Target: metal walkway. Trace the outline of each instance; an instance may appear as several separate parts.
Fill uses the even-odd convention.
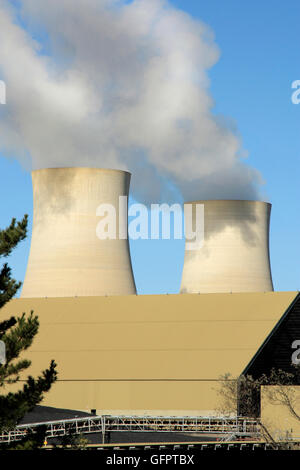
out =
[[[22,439],[30,432],[34,432],[38,426],[42,425],[46,426],[46,439],[64,436],[70,433],[75,434],[101,433],[103,443],[106,434],[112,432],[159,432],[221,434],[225,437],[247,437],[251,439],[256,439],[260,437],[260,425],[259,421],[249,418],[201,417],[167,417],[129,416],[114,416],[105,415],[89,417],[78,418],[19,425],[14,430],[3,432],[0,436],[0,442],[9,442]]]

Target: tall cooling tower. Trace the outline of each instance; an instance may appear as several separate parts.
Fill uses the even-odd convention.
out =
[[[207,201],[195,201],[185,204],[185,222],[190,224],[195,231],[196,217],[196,204],[204,204],[204,238],[202,246],[198,250],[185,250],[185,255],[181,286],[181,293],[254,292],[273,291],[269,252],[269,231],[271,204],[258,201],[230,200],[211,200]],[[192,212],[187,210],[187,204],[192,205]]]
[[[129,196],[130,173],[118,170],[86,168],[52,168],[32,171],[34,211],[31,247],[27,270],[21,297],[53,297],[119,295],[135,294],[136,290],[131,263],[127,231],[127,219],[120,222],[124,225],[121,230],[126,231],[125,237],[119,237],[119,196]],[[97,225],[101,219],[96,213],[98,206],[103,203],[112,205],[116,211],[116,239],[99,239],[96,233]]]

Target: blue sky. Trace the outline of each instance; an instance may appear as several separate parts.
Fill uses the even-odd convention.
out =
[[[278,0],[268,1],[211,0],[207,1],[173,0],[171,4],[208,24],[214,32],[216,41],[221,53],[220,59],[209,72],[211,83],[210,91],[215,103],[214,112],[225,116],[233,120],[243,140],[243,147],[248,153],[248,164],[262,172],[265,182],[263,190],[266,198],[273,204],[270,241],[273,278],[276,290],[300,290],[299,242],[300,238],[300,191],[299,187],[300,161],[300,106],[291,103],[291,85],[294,80],[300,79],[299,52],[300,37],[299,20],[300,6],[298,0],[288,0],[284,2]],[[176,240],[131,240],[132,262],[139,294],[174,293],[179,291],[184,251],[184,242]],[[10,156],[1,154],[0,159],[0,226],[4,227],[9,224],[11,217],[21,218],[27,212],[32,220],[32,193],[30,171]],[[23,280],[30,246],[31,223],[28,238],[10,257],[9,262],[17,279]]]

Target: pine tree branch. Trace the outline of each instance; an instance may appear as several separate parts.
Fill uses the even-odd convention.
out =
[[[17,246],[20,241],[24,240],[27,234],[28,215],[26,214],[21,221],[16,222],[16,218],[13,218],[9,226],[5,229],[0,231],[0,256],[4,256],[6,257],[11,254],[12,250]]]
[[[10,392],[6,395],[0,395],[0,431],[7,431],[14,428],[18,424],[25,414],[32,410],[36,405],[42,401],[43,397],[43,393],[48,392],[52,385],[57,379],[56,363],[52,360],[48,369],[44,370],[41,375],[36,380],[31,376],[28,377],[23,387],[23,389],[15,393]]]
[[[25,313],[23,313],[21,317],[17,318],[16,325],[7,332],[2,336],[2,340],[6,346],[6,365],[8,365],[15,359],[19,356],[21,352],[29,348],[31,345],[36,334],[37,334],[39,325],[38,317],[33,315],[33,311],[32,310],[28,318],[25,317]]]
[[[6,331],[7,331],[17,323],[17,319],[16,321],[15,317],[12,317],[8,320],[6,320],[2,322],[0,322],[0,338],[1,340],[3,336]]]
[[[11,364],[7,366],[7,364],[0,366],[0,387],[1,387],[5,384],[12,384],[18,382],[20,377],[19,374],[26,369],[31,366],[31,361],[24,359],[25,360],[21,360],[15,364]]]
[[[39,324],[38,317],[31,312],[27,319],[24,312],[18,319],[13,317],[0,323],[0,338],[5,344],[6,361],[4,365],[0,365],[0,386],[17,382],[22,371],[30,366],[31,362],[25,359],[18,359],[21,353],[31,346],[32,342],[38,331]],[[6,430],[13,429],[18,424],[25,414],[32,410],[36,405],[42,401],[44,393],[48,391],[57,378],[56,364],[52,360],[49,368],[44,371],[37,379],[29,376],[21,389],[17,393],[10,392],[5,395],[0,395],[0,432]],[[0,230],[0,256],[7,257],[22,239],[26,238],[28,218],[26,214],[21,221],[17,222],[13,218],[10,225],[4,230]],[[9,301],[12,299],[22,284],[11,277],[11,268],[5,263],[0,272],[0,309]],[[8,445],[0,445],[0,448],[17,448],[28,449],[35,448],[42,445],[40,431],[35,435],[30,436],[21,442]]]
[[[5,263],[2,268],[0,272],[0,308],[2,308],[8,301],[12,299],[17,292],[18,290],[21,286],[21,282],[18,282],[11,278],[11,268]]]

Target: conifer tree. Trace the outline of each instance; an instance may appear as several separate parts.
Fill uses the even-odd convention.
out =
[[[32,312],[28,315],[23,314],[16,318],[14,317],[1,321],[1,308],[14,297],[22,284],[11,277],[11,268],[5,262],[0,272],[0,340],[5,347],[5,362],[0,365],[0,433],[13,429],[29,411],[42,401],[44,393],[48,391],[57,378],[56,364],[53,359],[49,366],[41,375],[36,378],[28,376],[19,390],[15,392],[9,391],[10,385],[19,381],[21,372],[25,371],[32,363],[28,360],[20,357],[21,353],[30,347],[38,331],[39,325],[38,317]],[[5,229],[0,231],[0,257],[7,258],[13,250],[27,235],[28,216],[26,214],[21,221],[12,220],[10,225]],[[12,448],[15,444],[15,448],[37,448],[43,440],[39,432],[22,441],[8,446]]]

